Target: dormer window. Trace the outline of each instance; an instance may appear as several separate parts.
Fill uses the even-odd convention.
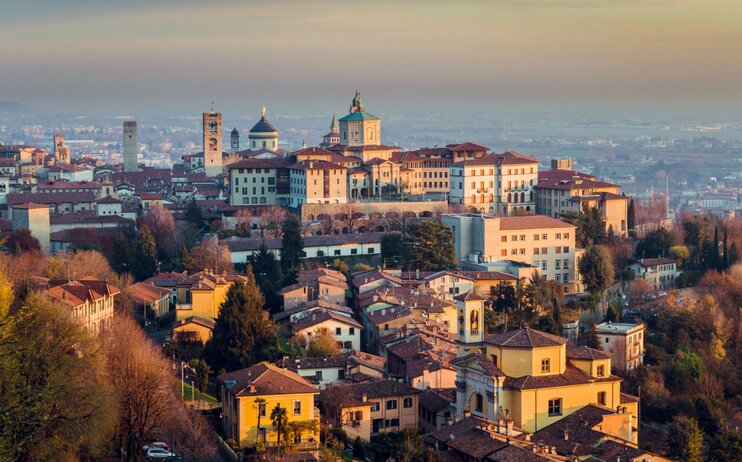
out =
[[[597,377],[604,377],[605,375],[605,365],[601,365],[597,366],[597,374],[596,372]]]

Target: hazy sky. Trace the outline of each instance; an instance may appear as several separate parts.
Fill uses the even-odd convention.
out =
[[[555,107],[627,108],[662,111],[703,107],[738,108],[742,105],[742,0],[445,0],[439,1],[281,0],[249,1],[207,0],[0,0],[0,100],[18,101],[39,109],[146,113],[171,113],[207,109],[212,98],[221,111],[258,112],[261,104],[279,112],[343,112],[347,107],[355,89],[360,88],[370,112],[410,112],[422,109],[446,112]]]

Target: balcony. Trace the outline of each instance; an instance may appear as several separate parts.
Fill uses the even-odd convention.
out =
[[[319,419],[320,417],[320,410],[316,407],[314,407],[313,417]]]
[[[193,309],[193,305],[189,303],[190,304],[176,304],[176,310],[191,310]]]
[[[309,451],[318,450],[319,448],[319,442],[315,441],[307,441],[309,442],[304,442],[296,443],[294,446],[295,449],[300,452],[305,451]]]

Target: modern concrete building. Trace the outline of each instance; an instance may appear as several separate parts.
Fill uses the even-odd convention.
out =
[[[126,172],[133,172],[137,170],[137,155],[138,151],[137,140],[137,125],[136,121],[123,121],[123,148],[124,170]]]
[[[645,328],[644,324],[614,323],[608,322],[596,325],[597,334],[604,352],[610,354],[612,361],[612,366],[619,370],[624,371],[632,370],[643,364],[644,348],[644,336]]]
[[[39,241],[41,251],[46,254],[50,253],[51,246],[50,241],[50,223],[49,206],[40,204],[30,203],[13,205],[12,220],[13,230],[28,229],[33,237]]]

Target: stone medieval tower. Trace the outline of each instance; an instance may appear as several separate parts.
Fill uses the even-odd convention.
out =
[[[137,170],[137,155],[138,151],[137,144],[137,125],[136,121],[123,121],[123,149],[124,171],[127,172],[132,172]]]
[[[203,141],[204,171],[208,177],[213,177],[221,174],[223,162],[222,151],[222,114],[214,112],[213,109],[209,112],[203,114]]]

